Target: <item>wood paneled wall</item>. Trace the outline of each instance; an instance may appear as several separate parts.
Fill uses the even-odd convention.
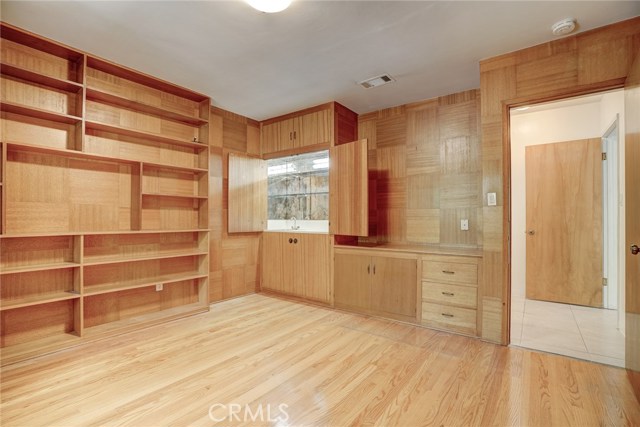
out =
[[[463,92],[366,114],[359,117],[359,138],[367,138],[369,151],[369,236],[366,240],[381,242],[435,244],[477,247],[482,245],[483,230],[482,213],[482,169],[479,120],[480,106],[480,90],[471,90]],[[469,219],[469,231],[460,231],[460,219]]]
[[[508,110],[512,106],[551,100],[594,92],[622,86],[632,63],[640,48],[640,16],[633,19],[482,61],[480,65],[481,76],[482,180],[483,194],[496,191],[498,206],[488,207],[484,196],[483,201],[483,228],[482,235],[484,267],[482,292],[481,297],[483,314],[482,337],[487,340],[506,344],[508,340],[508,312],[509,286],[508,241],[510,208],[508,202],[510,174],[508,169],[510,160]]]
[[[260,233],[236,233],[229,235],[227,231],[228,187],[228,156],[229,152],[260,156],[260,131],[258,122],[236,114],[212,107],[210,118],[210,180],[209,184],[210,198],[210,301],[213,302],[255,292],[259,285],[260,259]]]

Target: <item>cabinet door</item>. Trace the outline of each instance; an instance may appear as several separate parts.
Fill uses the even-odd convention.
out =
[[[329,287],[330,244],[329,235],[309,234],[302,234],[300,238],[304,268],[304,283],[303,296],[308,299],[324,302],[330,302],[330,296]]]
[[[278,151],[290,150],[298,147],[296,140],[299,134],[298,124],[299,120],[297,117],[287,119],[279,122],[280,129],[279,132],[279,136]]]
[[[417,260],[415,259],[384,257],[376,256],[372,257],[371,284],[371,309],[377,311],[395,315],[406,316],[415,319],[417,310],[416,306],[417,298]]]
[[[368,310],[370,306],[370,285],[371,257],[367,256],[341,253],[335,254],[334,271],[334,302],[336,307]]]
[[[282,242],[281,233],[276,233],[264,232],[262,238],[262,288],[282,292],[283,290],[283,269]]]
[[[263,125],[261,131],[261,148],[262,154],[267,154],[277,152],[280,141],[280,123],[276,122],[268,125]]]
[[[331,114],[331,110],[323,110],[307,114],[300,117],[300,124],[298,132],[296,134],[297,143],[299,147],[307,146],[325,143],[329,144],[331,140],[332,128],[330,118]]]
[[[228,233],[263,231],[266,227],[267,221],[267,171],[266,162],[260,159],[237,155],[230,152],[228,168]]]
[[[282,251],[283,281],[283,285],[282,292],[293,295],[303,297],[304,293],[305,276],[304,271],[303,248],[303,239],[301,234],[291,233],[280,233],[282,240]]]
[[[330,148],[330,210],[330,234],[361,236],[368,236],[368,177],[367,154],[367,139],[336,146]]]

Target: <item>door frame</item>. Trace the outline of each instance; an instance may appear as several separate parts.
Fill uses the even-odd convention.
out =
[[[531,96],[502,100],[502,121],[503,125],[502,134],[503,149],[502,167],[503,171],[502,180],[504,198],[503,209],[503,286],[504,304],[506,312],[502,319],[503,343],[508,346],[511,341],[511,301],[512,293],[511,272],[512,249],[511,240],[512,204],[511,181],[511,134],[510,109],[535,104],[550,102],[586,95],[591,95],[617,89],[624,89],[624,81],[608,81],[601,85],[579,86],[569,88],[542,96]]]
[[[603,308],[610,309],[612,305],[620,309],[621,297],[624,293],[620,286],[621,280],[621,266],[620,239],[624,237],[620,232],[620,215],[619,202],[620,186],[619,177],[620,167],[619,163],[620,155],[620,115],[616,114],[615,118],[602,135],[603,152],[607,153],[607,160],[603,165],[603,247],[609,247],[608,243],[613,240],[616,253],[614,267],[615,273],[608,268],[610,266],[609,257],[610,252],[603,250],[603,277],[609,279],[613,275],[616,279],[615,286],[607,287],[603,292]],[[608,145],[608,138],[616,133],[615,145]],[[613,233],[609,232],[611,221],[616,225]],[[614,211],[615,217],[611,215],[610,209]],[[615,182],[611,182],[610,175],[614,178]],[[616,191],[610,195],[612,189]],[[619,315],[618,324],[620,319]]]

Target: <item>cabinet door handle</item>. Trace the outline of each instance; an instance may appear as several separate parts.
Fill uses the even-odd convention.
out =
[[[376,272],[376,267],[374,264],[373,269],[373,273],[375,276]]]
[[[442,270],[442,273],[447,274],[449,274],[452,275],[456,273],[454,271],[446,270]]]
[[[371,268],[369,264],[367,267],[367,273],[370,274],[370,268]]]
[[[450,292],[449,292],[442,291],[442,293],[441,291],[442,295],[448,296],[452,296],[450,297],[454,296],[454,293]]]
[[[290,244],[294,241],[293,240],[292,238],[289,238],[288,241]]]
[[[298,241],[297,238],[294,238],[293,241],[294,244],[297,244]]]
[[[453,314],[445,313],[441,313],[442,316],[449,318],[453,318],[454,316]]]

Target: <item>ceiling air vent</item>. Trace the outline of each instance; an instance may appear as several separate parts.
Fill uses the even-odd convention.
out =
[[[358,83],[366,89],[381,86],[388,83],[395,81],[392,77],[387,74],[386,74],[370,78]]]

